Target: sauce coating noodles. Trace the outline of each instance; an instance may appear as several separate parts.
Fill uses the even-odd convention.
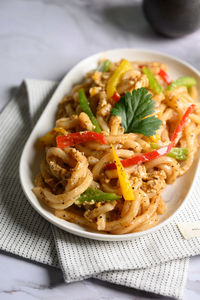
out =
[[[167,85],[159,75],[160,69],[167,71],[167,65],[157,62],[130,62],[131,68],[122,74],[116,88],[116,92],[120,95],[143,87],[147,89],[155,103],[155,115],[163,122],[154,137],[147,137],[142,134],[134,133],[124,133],[120,116],[112,115],[111,110],[116,104],[113,98],[108,99],[106,91],[108,82],[112,75],[119,66],[120,62],[111,63],[108,71],[101,72],[96,70],[87,73],[81,83],[73,87],[71,94],[66,95],[61,101],[58,108],[55,127],[57,128],[49,142],[44,145],[44,158],[40,166],[40,171],[35,180],[35,186],[33,190],[38,199],[47,205],[57,217],[98,231],[114,234],[125,234],[145,230],[154,226],[159,222],[159,215],[164,214],[167,208],[162,198],[162,193],[167,184],[173,184],[177,177],[183,175],[191,166],[198,148],[198,136],[200,132],[200,108],[197,102],[195,108],[178,140],[176,147],[188,148],[188,153],[185,160],[178,160],[170,156],[162,156],[150,161],[125,168],[135,196],[133,201],[124,200],[121,193],[117,169],[106,169],[106,165],[113,162],[113,157],[111,145],[115,147],[117,155],[121,160],[152,151],[151,143],[156,139],[159,146],[168,145],[174,130],[185,112],[191,104],[195,102],[198,95],[195,85],[190,88],[182,86],[167,91]],[[90,141],[86,143],[80,143],[63,149],[56,147],[56,136],[62,134],[66,135],[71,133],[94,130],[94,126],[89,116],[81,110],[78,91],[83,88],[88,99],[92,111],[106,139],[106,145],[96,141]],[[119,195],[118,200],[107,202],[103,200],[97,202],[93,201],[80,203],[77,199],[89,188],[97,189],[104,192]],[[148,76],[142,71],[141,65],[147,66],[152,72],[162,88],[163,92],[157,94],[150,88]]]

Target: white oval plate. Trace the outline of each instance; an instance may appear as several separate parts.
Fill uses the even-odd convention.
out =
[[[34,179],[39,170],[39,166],[41,159],[41,151],[35,147],[36,140],[54,127],[55,123],[55,116],[58,104],[65,94],[70,92],[73,85],[81,81],[87,71],[96,68],[97,62],[100,58],[105,57],[113,61],[117,61],[123,58],[138,61],[157,61],[166,63],[169,68],[169,76],[174,79],[181,76],[192,76],[196,78],[198,87],[200,90],[200,73],[194,68],[188,64],[178,59],[168,55],[152,51],[137,49],[114,49],[116,50],[105,51],[89,57],[83,60],[74,67],[68,73],[63,79],[45,109],[33,130],[25,146],[21,157],[19,170],[21,183],[22,187],[27,198],[36,211],[47,220],[56,226],[66,231],[76,235],[88,238],[107,241],[120,241],[132,239],[157,230],[172,220],[172,218],[186,200],[189,200],[189,193],[194,183],[198,167],[198,156],[194,161],[193,165],[185,175],[177,179],[173,185],[168,185],[163,194],[163,197],[167,204],[167,212],[161,217],[158,225],[148,230],[141,232],[122,235],[116,235],[104,234],[96,232],[92,232],[78,225],[66,221],[56,217],[44,207],[40,203],[32,191],[34,184]]]

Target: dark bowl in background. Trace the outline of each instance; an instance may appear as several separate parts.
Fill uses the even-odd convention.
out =
[[[199,28],[200,28],[200,0],[143,0],[143,9],[146,17],[148,21],[154,30],[166,36],[171,37],[180,37],[193,32]]]

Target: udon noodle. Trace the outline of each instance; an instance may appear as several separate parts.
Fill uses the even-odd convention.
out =
[[[121,62],[113,62],[107,71],[93,70],[86,74],[82,82],[73,87],[71,93],[66,95],[61,101],[58,108],[55,127],[60,129],[54,131],[54,135],[50,142],[43,143],[44,157],[40,166],[40,172],[36,177],[33,191],[40,201],[49,207],[56,216],[63,219],[100,232],[115,234],[124,234],[146,230],[156,225],[159,221],[159,215],[166,213],[166,205],[162,197],[162,193],[167,184],[172,184],[180,176],[184,175],[191,166],[198,148],[198,136],[200,132],[200,109],[197,103],[177,143],[177,147],[183,147],[189,149],[185,160],[181,161],[169,156],[162,156],[147,162],[130,166],[125,168],[130,183],[135,195],[134,201],[125,200],[122,196],[117,169],[106,169],[106,165],[113,162],[111,145],[113,145],[119,158],[124,159],[152,151],[151,143],[157,139],[160,146],[168,145],[172,134],[184,113],[192,103],[196,101],[198,95],[196,87],[179,86],[171,90],[166,90],[167,84],[159,74],[160,69],[167,71],[167,65],[157,62],[131,62],[131,69],[122,74],[116,90],[119,95],[123,95],[127,91],[131,92],[140,88],[146,88],[151,95],[156,104],[155,109],[155,115],[163,122],[154,137],[147,137],[139,133],[124,133],[120,117],[110,113],[116,102],[107,96],[106,89],[109,79],[118,67]],[[106,140],[106,144],[102,144],[97,141],[92,141],[85,143],[81,143],[61,149],[56,146],[56,136],[60,134],[66,135],[70,133],[89,131],[93,131],[94,127],[89,116],[81,109],[78,92],[80,88],[84,89],[91,107]],[[76,199],[90,187],[108,193],[113,193],[120,196],[118,200],[107,202],[103,200],[96,202],[92,201],[80,203]],[[141,65],[147,66],[151,71],[163,89],[162,93],[156,93],[151,89],[147,75],[142,70]]]

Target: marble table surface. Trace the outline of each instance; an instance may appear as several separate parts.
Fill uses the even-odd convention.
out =
[[[168,39],[155,34],[147,23],[142,13],[140,0],[53,0],[0,0],[0,110],[8,102],[16,88],[24,78],[30,78],[56,80],[60,80],[67,71],[79,60],[89,55],[102,50],[121,47],[134,47],[158,50],[174,55],[187,61],[200,70],[200,30],[188,36],[177,39]],[[96,280],[87,280],[66,285],[63,281],[62,274],[59,270],[22,259],[4,252],[0,252],[0,300],[12,299],[16,300],[49,299],[88,300],[111,299],[115,300],[120,299],[168,299],[168,298],[106,283]],[[188,277],[183,300],[195,300],[200,299],[200,257],[191,258]]]

